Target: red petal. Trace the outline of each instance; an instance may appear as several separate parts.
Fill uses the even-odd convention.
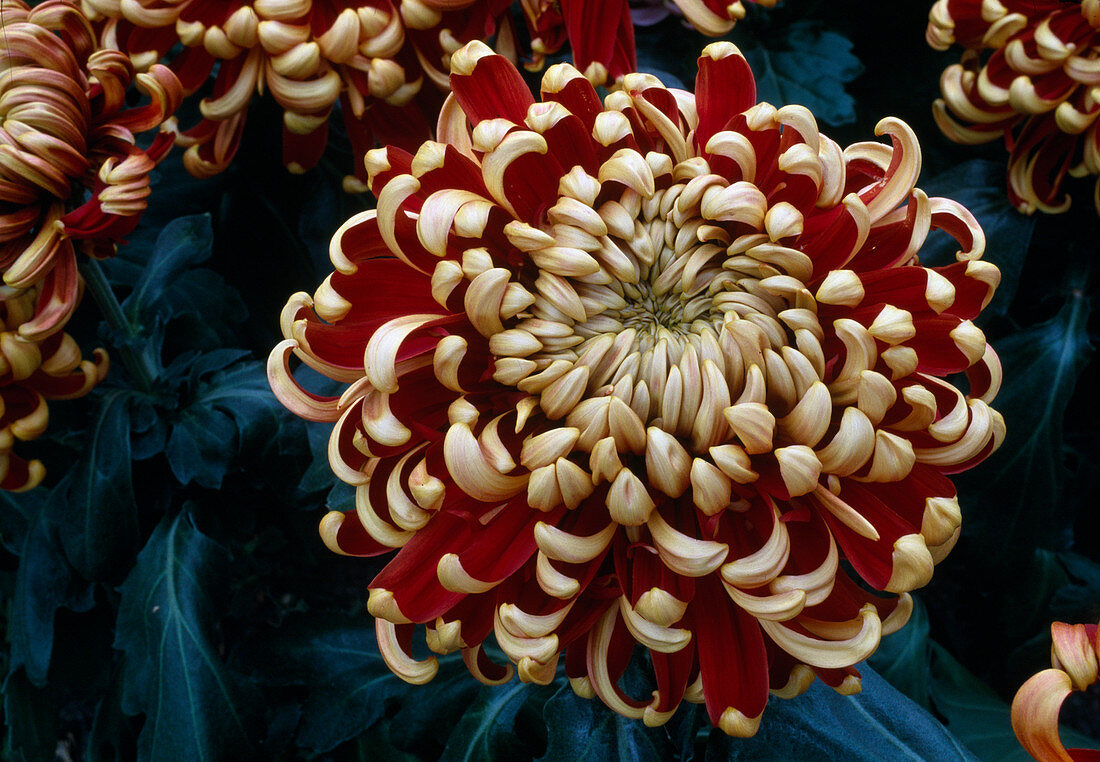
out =
[[[533,96],[516,68],[505,57],[498,55],[487,55],[477,61],[470,76],[452,73],[450,79],[454,95],[474,128],[484,119],[503,118],[518,124],[523,124],[528,108],[535,102]]]
[[[699,125],[695,134],[696,145],[702,150],[713,135],[725,128],[730,119],[756,104],[756,88],[752,72],[746,60],[734,49],[724,50],[720,47],[707,48],[713,53],[701,55],[697,62],[699,67],[695,85],[696,101],[699,117]],[[721,57],[715,58],[711,56],[718,55],[721,50]]]
[[[731,602],[715,575],[710,575],[697,581],[696,598],[690,610],[699,658],[699,663],[706,705],[711,722],[717,726],[727,708],[734,708],[750,719],[760,717],[767,702],[769,682],[767,659],[763,635],[755,618]]]
[[[561,0],[561,10],[577,67],[583,74],[593,62],[602,64],[608,71],[612,80],[636,69],[634,48],[633,27],[628,2],[624,0],[602,0],[595,2],[588,0]]]

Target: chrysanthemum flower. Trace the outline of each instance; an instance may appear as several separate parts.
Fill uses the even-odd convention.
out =
[[[148,149],[137,148],[134,135],[160,125],[179,104],[183,95],[175,76],[161,65],[136,76],[129,60],[117,51],[98,49],[95,35],[87,18],[70,2],[50,0],[30,10],[21,0],[5,1],[0,13],[3,35],[0,65],[0,266],[8,290],[25,290],[37,285],[37,315],[20,321],[20,335],[38,341],[65,326],[78,299],[77,250],[96,257],[113,255],[116,243],[135,228],[149,193],[149,172],[172,145],[170,134],[159,135]],[[126,93],[133,82],[152,99],[143,107],[127,108]]]
[[[35,439],[46,430],[49,412],[46,400],[71,399],[85,395],[106,375],[108,364],[104,350],[96,350],[94,361],[84,360],[76,342],[65,332],[56,332],[41,341],[29,340],[20,328],[35,317],[39,288],[34,287],[15,294],[5,294],[0,300],[0,490],[25,491],[38,485],[46,472],[39,460],[27,461],[12,450],[16,442]]]
[[[949,139],[966,144],[980,144],[1003,137],[1009,153],[1008,185],[1010,200],[1021,212],[1063,212],[1071,201],[1061,190],[1065,176],[1100,175],[1100,133],[1096,130],[1100,109],[1094,88],[1100,80],[1100,0],[1065,1],[1057,0],[938,0],[931,12],[926,40],[936,49],[945,50],[954,42],[966,47],[961,63],[948,66],[941,78],[942,99],[935,101],[934,112],[938,124]],[[1100,183],[1094,191],[1094,201],[1100,212]]]
[[[713,37],[723,35],[729,32],[737,22],[746,16],[746,8],[741,0],[671,0],[693,27],[702,33]],[[769,8],[774,7],[780,0],[745,0],[747,2]]]
[[[360,183],[349,177],[349,189],[364,190],[361,158],[375,144],[416,145],[428,138],[447,84],[449,57],[466,42],[497,36],[498,47],[515,52],[516,40],[510,17],[511,0],[257,0],[216,4],[205,0],[81,0],[88,11],[106,19],[106,42],[132,55],[139,67],[162,59],[181,41],[187,50],[171,63],[189,93],[198,89],[218,65],[212,94],[200,103],[203,121],[183,133],[180,141],[189,147],[184,160],[189,171],[201,178],[225,170],[238,148],[251,95],[268,91],[284,110],[284,161],[292,171],[301,172],[317,164],[326,143],[329,116],[338,100],[357,160]],[[596,82],[620,76],[634,68],[633,34],[626,0],[594,3],[577,0],[521,0],[531,33],[535,64],[571,39],[577,59]]]
[[[912,131],[896,118],[879,123],[893,146],[870,141],[843,149],[821,133],[807,109],[757,104],[752,74],[736,46],[715,42],[701,56],[695,94],[667,88],[651,75],[631,74],[601,103],[589,81],[567,64],[549,68],[537,103],[511,64],[475,43],[452,56],[453,99],[439,123],[442,142],[426,142],[414,156],[393,147],[367,155],[378,208],[348,220],[331,242],[335,271],[314,295],[294,295],[282,315],[286,339],[271,353],[269,377],[283,403],[307,419],[336,421],[329,452],[336,475],[357,487],[357,510],[325,516],[320,533],[331,550],[354,556],[401,550],[370,585],[369,603],[388,665],[411,683],[429,680],[437,666],[409,655],[414,624],[426,624],[428,645],[439,653],[460,650],[473,674],[487,683],[507,680],[514,670],[489,663],[480,647],[491,633],[525,681],[550,682],[562,655],[575,690],[652,725],[668,720],[682,699],[705,701],[712,721],[729,734],[754,734],[769,694],[795,695],[817,676],[840,691],[859,690],[855,665],[909,617],[911,590],[924,584],[958,537],[960,512],[948,474],[969,468],[1003,439],[1003,419],[987,405],[999,387],[999,364],[973,320],[991,297],[1000,272],[980,259],[985,240],[973,217],[960,205],[916,189],[921,154]],[[648,649],[657,688],[652,698],[630,697],[617,685],[637,642]],[[314,396],[293,382],[290,355],[349,386],[339,399]],[[918,253],[930,229],[943,229],[961,243],[957,263],[937,268],[921,267]],[[945,378],[965,371],[970,380],[966,394]]]
[[[1052,640],[1052,668],[1035,674],[1019,690],[1012,704],[1011,719],[1015,734],[1028,753],[1038,760],[1045,762],[1049,760],[1094,760],[1100,758],[1100,752],[1080,749],[1065,749],[1059,737],[1058,726],[1059,712],[1064,701],[1074,690],[1084,691],[1100,679],[1100,634],[1096,625],[1070,625],[1055,621],[1051,628]]]

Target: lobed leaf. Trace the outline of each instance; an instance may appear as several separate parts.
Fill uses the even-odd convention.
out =
[[[278,630],[266,632],[246,642],[234,652],[232,665],[256,683],[266,686],[302,686],[308,688],[296,734],[297,746],[322,754],[374,726],[385,714],[387,703],[411,689],[391,673],[378,651],[373,618],[321,612],[289,618]]]
[[[856,120],[855,100],[843,87],[864,72],[864,66],[853,53],[851,41],[837,32],[826,30],[820,21],[801,20],[757,41],[748,41],[742,49],[756,77],[758,100],[769,102],[776,106],[795,104],[807,107],[819,121],[833,125],[849,124]]]
[[[450,762],[489,762],[493,760],[530,758],[532,735],[516,728],[522,715],[541,723],[543,705],[547,702],[553,689],[536,685],[528,685],[515,680],[503,686],[483,686],[471,707],[463,713],[449,738],[441,759]]]
[[[36,762],[53,759],[59,734],[58,712],[60,707],[60,698],[57,694],[57,690],[50,686],[38,687],[31,682],[24,671],[20,669],[9,674],[3,685],[3,703],[6,732],[3,758],[12,762]]]
[[[569,685],[565,683],[546,704],[544,713],[549,739],[546,754],[540,758],[541,762],[597,762],[610,759],[616,759],[659,762],[673,757],[673,748],[663,729],[649,728],[639,721],[622,717],[595,700],[578,697]]]
[[[167,443],[166,452],[173,474],[183,484],[194,482],[205,487],[218,489],[224,476],[243,450],[252,446],[263,446],[273,441],[283,425],[293,420],[276,399],[268,384],[262,363],[255,361],[232,362],[244,354],[233,350],[222,350],[199,357],[192,366],[191,379],[192,396],[179,411]]]
[[[138,521],[131,469],[131,407],[137,395],[129,390],[109,389],[100,398],[83,443],[83,449],[74,469],[59,488],[66,496],[61,513],[65,530],[60,535],[66,556],[74,568],[87,579],[102,580],[110,578],[129,566],[138,547]]]
[[[164,516],[138,557],[136,565],[120,589],[121,595],[114,646],[123,652],[122,708],[125,713],[146,715],[138,741],[141,760],[220,760],[240,756],[252,759],[256,753],[258,706],[254,687],[241,680],[224,665],[216,641],[218,607],[212,596],[224,586],[229,553],[197,529],[187,509],[174,516]]]
[[[63,532],[55,518],[64,510],[66,500],[64,490],[59,488],[40,496],[46,500],[29,502],[26,518],[26,528],[19,551],[20,561],[15,577],[7,637],[11,643],[9,677],[22,667],[30,684],[43,687],[47,681],[54,641],[56,612],[63,607],[80,612],[89,610],[95,604],[92,586],[78,576],[66,559],[62,544]]]
[[[1018,564],[1036,544],[1058,541],[1052,534],[1060,529],[1050,520],[1063,492],[1069,472],[1063,434],[1065,414],[1080,374],[1093,350],[1086,328],[1091,309],[1088,298],[1077,288],[1068,292],[1061,310],[1051,319],[998,340],[996,346],[1003,368],[1004,381],[995,404],[1005,417],[1008,432],[1002,446],[976,472],[961,476],[958,483],[972,487],[974,497],[963,525],[964,536],[979,537],[983,547],[999,562]]]
[[[863,691],[853,696],[841,696],[818,680],[804,694],[792,700],[770,700],[760,731],[751,739],[731,739],[718,732],[711,732],[706,759],[726,759],[741,762],[795,759],[807,762],[828,762],[841,759],[851,762],[877,762],[884,759],[917,762],[975,759],[969,750],[929,713],[895,689],[870,668],[860,666]]]

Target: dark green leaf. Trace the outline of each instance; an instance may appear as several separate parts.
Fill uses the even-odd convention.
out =
[[[825,29],[819,21],[797,21],[777,34],[760,41],[747,40],[743,51],[756,76],[758,99],[779,106],[797,104],[809,108],[818,120],[833,125],[847,124],[856,120],[855,100],[845,90],[843,86],[863,73],[863,64],[852,53],[852,43],[842,35]]]
[[[805,694],[794,699],[769,701],[759,733],[750,739],[731,739],[716,731],[710,733],[706,759],[746,762],[782,761],[796,759],[800,762],[831,762],[836,759],[851,762],[877,762],[881,760],[921,762],[974,759],[968,750],[929,713],[897,691],[871,669],[861,665],[862,691],[854,696],[842,696],[820,682],[815,682]]]
[[[1032,759],[1019,744],[1011,727],[1009,706],[990,689],[971,674],[942,647],[933,643],[931,670],[932,679],[931,696],[935,708],[946,720],[948,729],[982,759],[991,762],[1028,762]],[[1063,727],[1060,732],[1064,745],[1071,748],[1097,748],[1097,741]]]
[[[255,361],[240,362],[224,370],[205,373],[218,365],[206,357],[196,360],[194,395],[180,411],[168,441],[166,452],[174,475],[183,484],[194,482],[206,487],[218,488],[224,476],[243,449],[270,444],[283,423],[294,420],[276,399],[268,384],[263,364]],[[228,357],[223,349],[220,359]]]
[[[146,718],[138,741],[141,760],[219,760],[252,754],[258,733],[255,725],[257,702],[252,689],[223,665],[216,638],[218,608],[213,596],[224,590],[228,559],[226,551],[196,529],[188,511],[161,520],[122,587],[114,648],[124,651],[122,709],[129,714],[143,713]]]
[[[449,739],[441,759],[451,762],[487,762],[500,759],[524,759],[532,756],[529,734],[517,731],[517,722],[521,714],[541,718],[541,710],[554,688],[524,684],[516,679],[502,686],[483,686],[475,702],[461,717]]]
[[[64,531],[61,536],[67,558],[77,571],[90,580],[106,580],[128,567],[138,546],[137,510],[132,483],[130,437],[131,407],[135,394],[127,390],[110,389],[100,399],[83,444],[83,450],[73,475],[63,483],[67,498],[63,513]]]
[[[662,728],[649,728],[639,721],[627,719],[613,712],[597,700],[579,698],[567,683],[547,702],[544,709],[549,741],[543,762],[596,762],[613,759],[659,762],[673,757],[673,747]]]
[[[1094,621],[1100,618],[1100,564],[1076,553],[1067,552],[1058,554],[1058,558],[1070,577],[1070,582],[1058,590],[1052,601],[1052,610],[1053,618],[1063,621]]]
[[[8,676],[3,686],[4,700],[4,718],[7,729],[4,759],[13,762],[40,762],[53,759],[59,733],[59,723],[58,719],[59,699],[52,687],[35,687],[22,670],[17,670]]]
[[[868,663],[894,687],[925,708],[929,708],[929,624],[927,611],[919,598],[914,597],[914,610],[907,625],[900,630],[883,638],[880,645]]]
[[[210,258],[213,236],[210,216],[205,214],[177,218],[168,223],[159,234],[152,252],[133,291],[123,304],[127,316],[136,323],[162,313],[165,307],[164,298],[171,289],[178,287],[180,278],[192,267]],[[195,304],[192,309],[201,310],[201,305]]]
[[[1093,351],[1087,332],[1089,300],[1077,288],[1068,292],[1063,306],[1054,318],[1000,339],[996,347],[1002,363],[1004,381],[995,405],[1004,414],[1008,433],[999,451],[990,457],[975,476],[965,475],[961,483],[973,483],[975,499],[963,525],[964,536],[977,537],[992,558],[1017,565],[1037,543],[1058,543],[1054,533],[1062,529],[1051,520],[1069,473],[1063,435],[1063,420],[1079,374]]]
[[[50,493],[48,489],[38,489],[25,493],[16,493],[0,490],[0,542],[11,554],[20,555],[32,517],[44,509]]]
[[[137,731],[136,727],[137,721],[124,713],[121,706],[122,696],[121,673],[115,669],[106,692],[96,708],[86,748],[87,762],[113,762],[133,756],[127,751],[136,745]]]
[[[144,326],[147,332],[152,326],[182,317],[189,317],[187,336],[190,346],[216,346],[232,338],[231,326],[243,320],[247,312],[237,293],[217,273],[196,266],[210,258],[213,236],[209,214],[199,214],[174,219],[161,230],[145,265],[133,286],[133,291],[121,305],[133,325]],[[127,274],[112,272],[113,277]]]
[[[441,658],[439,674],[428,684],[413,689],[400,703],[400,708],[390,723],[390,737],[395,746],[403,750],[415,753],[422,758],[437,759],[449,741],[450,735],[462,716],[476,701],[482,686],[470,676],[461,660],[453,656]]]
[[[418,762],[421,758],[397,748],[389,737],[390,724],[384,722],[375,727],[370,733],[360,736],[356,743],[358,752],[357,759],[361,762]]]
[[[22,666],[26,671],[26,678],[39,687],[46,683],[54,640],[54,620],[57,610],[64,607],[77,611],[88,611],[94,603],[93,589],[76,575],[63,554],[60,527],[51,519],[64,510],[66,499],[62,489],[51,492],[45,505],[28,516],[28,525],[23,540],[10,612],[9,637],[11,645],[10,673]]]
[[[1009,202],[1003,188],[1005,169],[1003,164],[980,159],[975,159],[959,165],[927,181],[920,186],[930,197],[944,196],[960,203],[971,212],[982,226],[986,239],[984,259],[998,266],[1001,271],[1001,282],[992,301],[983,313],[986,318],[1005,313],[1012,301],[1036,223],[1035,217],[1018,213]],[[956,261],[957,242],[945,233],[933,233],[920,252],[922,263],[928,266],[942,266]]]
[[[309,690],[298,727],[297,745],[318,753],[325,752],[371,728],[385,713],[387,702],[411,689],[387,668],[378,650],[373,619],[363,616],[349,616],[335,613],[302,615],[290,618],[282,627],[245,643],[234,654],[233,665],[257,683],[270,686],[306,686]]]
[[[310,463],[298,486],[305,492],[318,492],[332,489],[337,482],[329,463],[328,454],[329,437],[333,429],[332,424],[322,423],[307,423],[306,428],[310,452],[312,456]],[[295,372],[295,379],[313,393],[328,396],[338,396],[343,392],[342,385],[331,380],[303,364]]]

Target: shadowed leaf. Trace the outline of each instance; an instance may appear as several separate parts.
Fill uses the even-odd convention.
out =
[[[219,350],[199,358],[191,368],[189,385],[194,390],[191,399],[179,412],[167,445],[166,452],[174,475],[183,484],[194,482],[209,488],[218,488],[224,476],[242,450],[271,443],[284,422],[299,425],[281,406],[269,387],[262,363],[251,361],[232,363],[243,354],[233,350]]]
[[[298,746],[319,753],[326,752],[370,728],[384,716],[388,701],[412,689],[387,668],[378,650],[373,618],[327,613],[290,618],[278,631],[267,632],[245,643],[234,652],[233,665],[258,684],[272,686],[306,686],[309,690],[303,706],[296,739]]]
[[[55,625],[54,620],[57,610],[64,607],[77,611],[88,611],[94,603],[92,586],[77,575],[66,559],[62,547],[63,532],[53,517],[65,509],[64,490],[59,488],[48,493],[41,488],[40,499],[27,500],[26,529],[19,549],[20,561],[16,574],[7,636],[11,643],[9,675],[21,667],[25,668],[27,680],[40,687],[46,683],[54,641]]]
[[[21,669],[9,675],[3,686],[4,700],[4,717],[6,728],[4,759],[13,762],[37,762],[53,759],[59,733],[58,713],[60,702],[56,690],[51,687],[35,687]]]
[[[186,510],[160,522],[121,589],[115,648],[124,652],[122,708],[127,714],[146,714],[139,740],[139,756],[146,760],[200,760],[207,762],[254,754],[256,696],[253,689],[228,670],[222,662],[216,642],[217,605],[211,597],[223,588],[228,559],[226,551],[199,531]]]
[[[946,718],[948,729],[983,760],[990,762],[1029,762],[1032,758],[1020,745],[1011,727],[1009,705],[1003,701],[988,687],[971,674],[943,648],[933,642],[931,669],[932,680],[931,697],[936,710]],[[1097,742],[1079,733],[1063,727],[1059,731],[1065,747],[1098,748]]]
[[[98,580],[108,579],[131,562],[138,545],[137,508],[132,484],[130,435],[132,402],[136,394],[128,390],[110,389],[100,399],[84,441],[81,456],[71,477],[64,482],[66,499],[63,510],[64,531],[61,536],[66,555],[76,570],[89,579]]]
[[[569,685],[565,683],[547,703],[544,710],[549,740],[546,754],[540,759],[544,762],[565,762],[571,760],[578,762],[594,762],[611,759],[625,759],[657,762],[673,757],[673,748],[662,729],[647,728],[641,721],[628,719],[613,712],[598,701],[578,697]]]
[[[553,688],[527,684],[514,680],[502,686],[483,686],[476,700],[456,724],[440,759],[450,762],[487,762],[500,759],[525,759],[531,756],[532,735],[517,728],[523,717],[540,723],[542,708],[552,693]]]
[[[845,36],[825,29],[818,21],[797,21],[758,45],[748,40],[743,51],[756,77],[758,100],[771,103],[777,107],[796,104],[809,108],[819,121],[834,125],[848,124],[856,120],[855,100],[843,88],[863,72],[863,64],[852,53],[852,44]]]
[[[994,404],[1004,415],[1008,433],[1001,447],[978,471],[960,476],[959,483],[970,487],[975,497],[963,525],[964,536],[978,537],[994,558],[1018,564],[1037,543],[1057,542],[1052,535],[1060,529],[1051,519],[1053,507],[1057,506],[1069,472],[1063,434],[1065,414],[1079,375],[1093,350],[1086,330],[1090,309],[1088,298],[1078,290],[1070,290],[1060,311],[1052,319],[1012,334],[996,342],[1003,369],[1004,382]]]
[[[711,731],[707,759],[726,759],[740,762],[796,759],[802,762],[830,762],[835,759],[853,762],[877,762],[881,760],[919,762],[975,759],[971,753],[929,713],[896,690],[871,669],[861,665],[862,691],[854,696],[842,696],[817,680],[806,693],[791,700],[770,700],[758,735],[748,739],[731,739],[716,731]]]

